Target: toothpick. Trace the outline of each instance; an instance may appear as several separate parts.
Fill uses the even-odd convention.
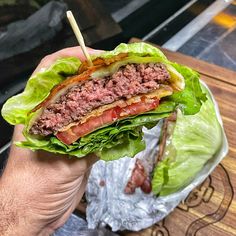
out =
[[[67,11],[67,17],[73,30],[75,35],[84,54],[84,55],[86,58],[89,64],[89,66],[93,66],[92,61],[89,55],[85,45],[83,37],[79,28],[74,17],[72,12],[71,11]]]

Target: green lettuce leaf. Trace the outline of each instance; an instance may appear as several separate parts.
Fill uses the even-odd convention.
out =
[[[185,115],[191,115],[195,114],[200,110],[202,103],[203,102],[207,100],[206,95],[207,94],[203,93],[200,85],[199,80],[200,75],[195,71],[194,71],[190,68],[176,63],[172,63],[172,65],[178,72],[184,76],[185,80],[185,88],[183,91],[177,92],[170,96],[169,98],[170,100],[175,102],[176,104],[182,111]]]
[[[149,44],[141,42],[137,43],[127,44],[123,43],[119,44],[114,50],[105,52],[99,55],[93,56],[92,57],[93,59],[97,57],[106,58],[110,58],[121,53],[127,53],[130,55],[137,55],[142,57],[149,56],[154,56],[159,58],[164,62],[168,62],[168,61],[165,55],[157,48]]]
[[[154,194],[167,195],[176,192],[191,182],[196,175],[203,167],[207,161],[211,159],[221,146],[222,140],[222,130],[217,118],[212,100],[209,97],[208,100],[203,103],[199,112],[194,115],[184,115],[179,109],[177,115],[177,119],[172,136],[167,140],[167,144],[162,161],[158,164],[154,170],[152,184]]]
[[[117,144],[113,146],[108,148],[106,147],[101,150],[102,151],[97,152],[97,155],[101,157],[102,160],[110,161],[120,159],[118,158],[127,156],[132,157],[134,156],[141,151],[145,149],[145,143],[142,139],[142,138],[141,134],[138,138],[133,139],[133,138],[129,136],[125,138],[121,144]]]

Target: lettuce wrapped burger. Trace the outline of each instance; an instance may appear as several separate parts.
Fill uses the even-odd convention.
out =
[[[50,152],[73,155],[79,157],[94,152],[102,159],[107,160],[117,159],[126,155],[131,157],[145,148],[142,136],[142,126],[152,127],[161,119],[167,117],[178,108],[186,115],[191,115],[199,112],[202,103],[206,98],[200,87],[198,74],[186,67],[170,62],[159,49],[144,43],[136,43],[132,44],[121,44],[114,50],[92,58],[94,66],[89,66],[86,62],[82,63],[76,58],[64,58],[57,61],[49,68],[32,76],[29,80],[24,91],[8,100],[3,107],[2,116],[11,124],[25,124],[24,135],[27,140],[16,144],[19,146],[29,148],[33,150],[42,149]]]

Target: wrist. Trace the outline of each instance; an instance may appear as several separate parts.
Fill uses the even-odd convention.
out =
[[[7,189],[7,187],[5,183],[0,179],[0,228],[0,235],[12,235],[16,228],[20,226],[19,222],[21,213],[18,208],[19,208],[17,203],[16,205],[16,203],[18,200],[11,191],[8,191],[11,189]]]
[[[52,232],[52,230],[42,227],[42,224],[35,219],[32,209],[29,208],[28,204],[24,201],[22,197],[18,192],[16,186],[10,184],[2,179],[0,179],[0,235],[2,236],[17,235],[21,236],[26,235],[30,235],[34,236],[39,235],[50,235]]]

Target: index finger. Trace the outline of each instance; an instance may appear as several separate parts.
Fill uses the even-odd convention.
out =
[[[81,61],[85,61],[86,59],[84,55],[80,46],[75,46],[77,47],[71,47],[60,50],[47,56],[43,58],[33,73],[34,74],[38,72],[43,68],[47,68],[57,60],[57,59],[69,57],[76,57],[80,59]],[[88,52],[90,55],[99,54],[104,51],[100,50],[97,50],[90,48],[87,47]]]

